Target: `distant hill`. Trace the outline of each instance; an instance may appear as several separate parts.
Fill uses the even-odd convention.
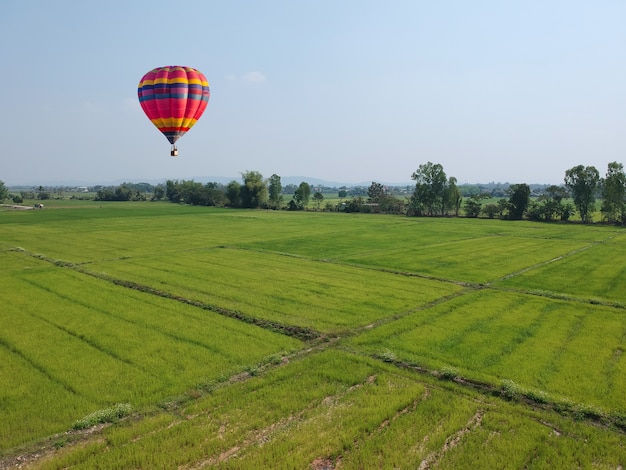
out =
[[[303,176],[280,176],[282,185],[294,184],[298,185],[302,182],[306,182],[314,186],[336,187],[338,188],[343,186],[348,187],[364,186],[369,187],[373,181],[380,183],[387,186],[404,186],[409,185],[413,186],[415,182],[388,182],[372,179],[372,180],[355,183],[328,180],[313,177]],[[242,176],[234,177],[199,176],[188,179],[205,183],[208,182],[214,182],[226,184],[234,180],[240,182]]]

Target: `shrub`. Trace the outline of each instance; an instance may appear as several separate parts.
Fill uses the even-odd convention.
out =
[[[112,407],[103,409],[90,414],[79,420],[74,423],[73,429],[79,430],[88,428],[98,424],[115,422],[119,419],[129,414],[131,410],[131,405],[128,403],[118,403]]]
[[[396,354],[390,350],[386,349],[380,354],[380,358],[385,362],[392,363],[396,361]]]
[[[454,381],[459,375],[457,370],[453,368],[449,367],[443,367],[440,373],[440,378],[444,380],[447,380]]]
[[[517,399],[526,394],[524,389],[518,385],[513,381],[508,379],[504,379],[501,383],[501,393],[506,399],[511,400]]]

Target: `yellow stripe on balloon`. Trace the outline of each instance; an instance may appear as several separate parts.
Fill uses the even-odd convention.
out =
[[[169,127],[192,127],[197,121],[197,119],[190,118],[186,119],[183,117],[178,118],[174,117],[170,117],[168,118],[164,118],[152,119],[151,121],[156,127],[160,128]]]
[[[199,85],[208,86],[208,81],[203,81],[199,79],[195,78],[191,78],[187,80],[189,84],[194,84]]]

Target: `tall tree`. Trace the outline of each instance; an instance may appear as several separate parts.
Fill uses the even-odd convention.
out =
[[[294,193],[291,206],[294,209],[299,210],[303,210],[309,202],[311,189],[309,184],[302,181]]]
[[[429,215],[434,215],[439,212],[443,215],[445,208],[445,195],[447,183],[447,178],[445,173],[441,164],[434,164],[430,161],[425,164],[419,165],[418,169],[412,174],[411,178],[417,183],[413,194],[411,203],[416,213],[420,214],[424,212]]]
[[[450,177],[448,180],[447,186],[445,190],[445,195],[444,199],[445,209],[447,210],[449,209],[454,211],[454,215],[458,217],[461,205],[463,199],[460,191],[457,185],[457,179],[454,177]]]
[[[584,167],[583,165],[578,165],[566,171],[564,181],[571,193],[576,207],[583,223],[587,223],[591,220],[591,216],[595,209],[595,194],[597,190],[600,179],[599,172],[595,167],[591,166]]]
[[[368,195],[370,203],[379,203],[386,193],[386,187],[381,184],[373,181],[368,189]]]
[[[626,177],[622,163],[612,162],[608,164],[608,167],[605,178],[602,181],[602,204],[601,211],[604,217],[607,222],[624,224],[626,221],[626,216],[625,212],[626,206]]]
[[[226,197],[228,202],[228,206],[235,208],[241,207],[241,184],[234,180],[229,182],[226,188]]]
[[[240,189],[241,205],[245,208],[259,208],[266,205],[268,197],[268,189],[266,183],[263,178],[262,174],[257,171],[248,171],[242,174],[243,183]]]
[[[279,175],[273,174],[269,179],[269,185],[268,189],[269,193],[269,206],[275,209],[280,207],[283,197],[282,192],[282,188],[281,179]]]
[[[159,185],[154,186],[152,199],[153,201],[157,201],[162,200],[165,196],[165,187],[161,184],[157,184]]]
[[[166,182],[166,197],[170,202],[177,203],[181,202],[182,197],[178,181],[168,180]]]
[[[518,220],[522,218],[525,211],[528,206],[530,198],[530,188],[527,184],[523,183],[510,185],[508,190],[509,198],[509,218]]]

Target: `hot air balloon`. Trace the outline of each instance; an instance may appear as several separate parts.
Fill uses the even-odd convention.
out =
[[[178,156],[176,142],[181,137],[196,123],[207,107],[210,95],[209,85],[205,76],[199,70],[186,66],[167,66],[156,68],[145,74],[140,81],[138,87],[138,96],[141,107],[151,121],[165,136],[172,145],[171,156]]]

